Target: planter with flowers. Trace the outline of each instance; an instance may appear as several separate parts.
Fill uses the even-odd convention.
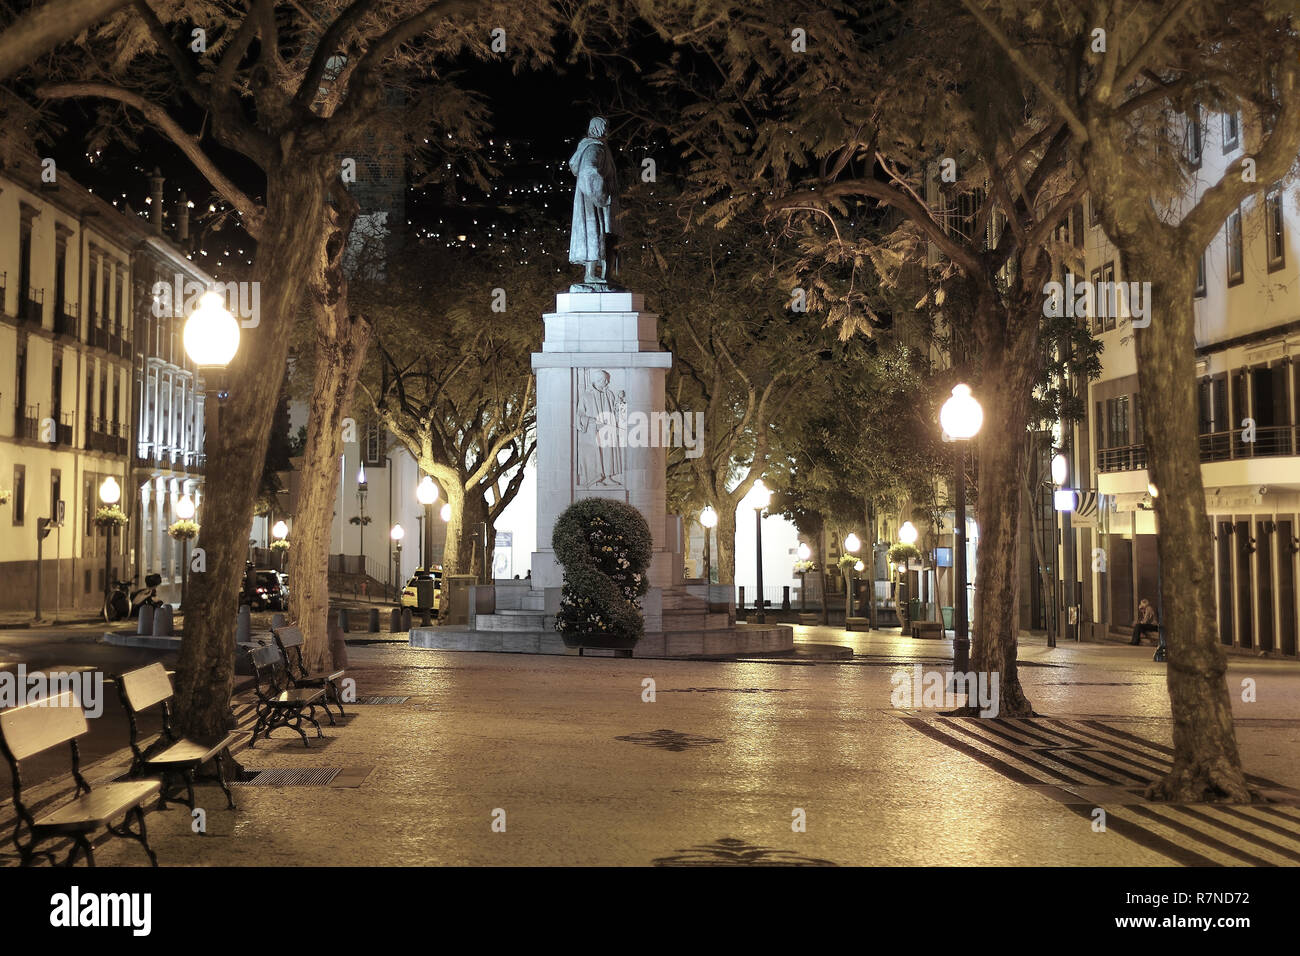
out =
[[[95,526],[110,532],[120,529],[128,523],[128,516],[116,505],[104,505],[97,510],[93,520]]]

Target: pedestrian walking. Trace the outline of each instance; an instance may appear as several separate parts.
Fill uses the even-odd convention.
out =
[[[1159,627],[1154,609],[1147,598],[1142,598],[1139,604],[1137,618],[1133,626],[1132,637],[1130,644],[1134,646],[1141,644],[1143,635],[1148,632],[1159,632]]]

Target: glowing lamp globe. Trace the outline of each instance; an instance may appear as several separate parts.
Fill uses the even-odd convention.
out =
[[[188,494],[184,494],[175,504],[174,511],[177,517],[182,520],[189,520],[193,518],[195,514],[195,504]]]
[[[857,561],[854,566],[854,572],[861,572],[864,570],[865,566],[862,561]]]
[[[365,473],[364,465],[359,468],[357,476],[357,482],[358,486],[364,487],[367,483],[366,473]]]
[[[811,551],[807,543],[801,542],[798,548],[797,554],[799,559],[803,561],[809,560],[811,556]]]
[[[102,503],[106,505],[115,505],[120,500],[121,492],[120,486],[114,477],[108,476],[101,484],[98,491],[99,497]]]
[[[850,533],[844,540],[844,549],[849,553],[857,553],[861,546],[860,539],[854,533]]]
[[[1148,483],[1147,490],[1150,497],[1154,499],[1159,497],[1159,491],[1157,487],[1152,483]]]
[[[272,533],[275,538],[281,540],[285,539],[289,533],[289,529],[285,521],[279,519],[272,528]]]
[[[945,432],[955,440],[967,440],[975,436],[980,430],[983,420],[982,408],[967,385],[959,384],[952,389],[952,395],[943,405],[940,412],[940,422]]]
[[[405,532],[400,524],[395,524],[390,531],[390,538],[395,542],[399,542],[404,538]]]
[[[899,538],[902,543],[910,545],[914,544],[918,537],[918,531],[911,521],[907,521],[901,527],[899,531]]]
[[[700,515],[700,524],[705,528],[712,528],[716,526],[718,522],[718,516],[716,511],[710,506],[704,509]]]
[[[1051,467],[1051,472],[1053,483],[1058,486],[1062,486],[1067,483],[1069,476],[1069,470],[1068,461],[1063,454],[1058,454],[1052,458]]]
[[[440,512],[441,519],[445,522],[449,522],[452,514],[452,509],[450,503],[445,503]]]
[[[439,491],[432,478],[426,475],[421,481],[417,487],[416,495],[419,502],[424,505],[431,505],[439,498]]]
[[[198,306],[185,323],[183,334],[183,342],[186,353],[201,368],[221,368],[227,366],[237,351],[240,337],[239,321],[226,309],[222,296],[210,290],[200,298]]]
[[[769,506],[771,499],[771,492],[760,479],[756,482],[751,491],[749,496],[749,502],[752,508],[761,511]]]

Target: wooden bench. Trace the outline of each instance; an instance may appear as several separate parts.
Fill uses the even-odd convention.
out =
[[[336,724],[328,703],[332,699],[337,706],[341,717],[345,715],[337,682],[345,676],[347,670],[341,669],[309,674],[302,659],[302,648],[305,642],[301,630],[292,626],[271,629],[272,635],[284,658],[286,673],[291,687],[321,688],[326,693],[322,703],[331,725]]]
[[[162,780],[159,809],[165,809],[170,791],[183,786],[187,793],[186,805],[192,810],[197,808],[194,790],[195,779],[213,779],[220,785],[227,798],[229,810],[236,808],[222,769],[223,761],[231,761],[229,749],[242,735],[233,731],[217,744],[209,745],[178,737],[172,729],[170,701],[174,694],[170,678],[163,664],[155,663],[117,676],[115,680],[123,707],[128,716],[133,763],[130,772],[134,777],[157,772]],[[157,739],[142,750],[140,744],[137,714],[159,705],[162,713],[162,732]],[[198,771],[209,762],[215,763],[215,775],[201,775]]]
[[[74,692],[70,690],[56,696],[0,712],[0,748],[10,765],[13,781],[13,802],[18,816],[12,839],[19,852],[22,866],[31,865],[39,843],[54,836],[69,836],[74,843],[63,865],[72,866],[79,854],[84,855],[89,866],[94,866],[93,848],[88,836],[104,827],[111,835],[136,839],[144,847],[152,866],[157,866],[156,855],[149,845],[142,805],[161,790],[161,781],[150,780],[103,784],[93,789],[81,774],[77,739],[89,730],[84,711]],[[76,782],[72,800],[36,819],[22,799],[21,761],[66,742],[70,744],[72,778]],[[54,864],[54,854],[43,850],[50,863]],[[122,823],[114,825],[109,821],[123,815]],[[139,826],[131,830],[132,820]]]
[[[323,688],[290,687],[283,653],[276,645],[269,644],[247,649],[254,675],[254,688],[257,699],[257,717],[249,747],[254,747],[259,733],[267,740],[273,730],[284,727],[296,730],[302,738],[305,746],[310,747],[309,740],[302,726],[305,720],[316,728],[318,738],[323,738],[323,732],[314,715],[317,706],[323,706],[325,692]]]

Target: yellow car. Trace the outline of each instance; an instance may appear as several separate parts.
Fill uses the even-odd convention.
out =
[[[419,592],[416,583],[422,580],[433,580],[434,586],[433,605],[427,609],[437,616],[441,598],[441,591],[442,573],[441,569],[417,569],[403,589],[401,597],[401,605],[419,611],[426,610],[419,604]]]

